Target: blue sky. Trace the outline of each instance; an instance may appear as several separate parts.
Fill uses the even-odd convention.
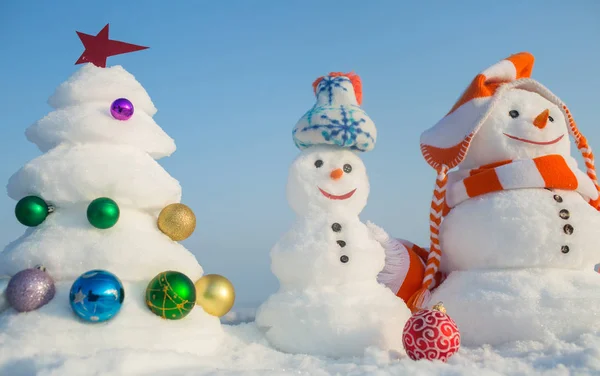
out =
[[[110,38],[151,47],[147,50],[109,58],[108,65],[122,65],[144,85],[159,111],[154,119],[177,142],[178,152],[160,162],[183,186],[183,202],[192,207],[198,217],[198,229],[184,244],[197,255],[206,272],[226,275],[237,287],[239,305],[258,303],[278,288],[269,266],[269,249],[290,226],[295,216],[286,203],[285,186],[289,164],[298,153],[290,133],[296,121],[315,102],[310,83],[316,78],[331,71],[356,71],[363,79],[364,107],[379,128],[376,149],[364,155],[372,186],[369,203],[361,217],[376,222],[395,235],[422,244],[427,244],[428,210],[435,175],[419,154],[419,134],[444,115],[477,72],[513,53],[527,50],[537,57],[533,75],[565,101],[593,147],[600,150],[600,74],[600,3],[593,1],[422,1],[175,1],[29,2],[12,0],[0,2],[0,124],[2,128],[0,181],[5,181],[24,164],[42,153],[24,138],[25,129],[52,109],[45,103],[56,87],[80,67],[73,65],[83,50],[75,30],[94,35],[110,22]],[[0,243],[5,244],[21,235],[24,229],[14,218],[14,201],[0,193]]]

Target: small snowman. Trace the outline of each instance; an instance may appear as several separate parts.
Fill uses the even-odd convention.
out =
[[[417,309],[441,301],[460,328],[463,345],[499,344],[520,340],[548,342],[573,339],[582,334],[600,330],[600,317],[596,308],[600,303],[600,275],[593,269],[600,260],[600,201],[592,151],[564,103],[544,86],[530,78],[535,57],[528,53],[519,53],[502,60],[479,74],[447,115],[433,127],[422,134],[421,149],[426,161],[438,172],[430,215],[431,245],[422,286],[409,301],[410,308]],[[580,170],[577,162],[571,155],[570,135],[581,153],[586,171]],[[431,295],[432,277],[440,269],[448,277]]]
[[[372,151],[376,140],[376,129],[373,122],[360,106],[362,93],[360,78],[354,74],[332,73],[316,80],[313,86],[317,99],[316,105],[300,119],[293,131],[294,144],[302,151],[290,168],[287,186],[287,195],[290,206],[298,214],[294,225],[271,250],[272,270],[280,283],[280,289],[263,304],[257,312],[256,323],[265,331],[267,339],[277,348],[285,352],[332,356],[360,356],[370,346],[386,350],[402,351],[402,328],[411,314],[404,302],[376,279],[385,264],[385,251],[358,216],[366,205],[369,192],[369,183],[365,167],[357,152]]]

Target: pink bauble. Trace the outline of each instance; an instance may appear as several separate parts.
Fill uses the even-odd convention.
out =
[[[411,316],[405,325],[403,332],[403,345],[408,356],[413,360],[421,360],[421,359],[446,361],[460,349],[460,333],[456,324],[445,312],[445,310],[440,303],[430,310],[422,310],[417,312]]]

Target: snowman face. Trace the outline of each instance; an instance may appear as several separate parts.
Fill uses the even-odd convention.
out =
[[[550,154],[570,155],[570,146],[569,135],[565,117],[559,107],[536,93],[519,89],[511,89],[503,95],[488,118],[474,137],[464,160],[461,164],[461,168],[475,168],[485,165],[506,160],[527,159]]]
[[[341,211],[353,215],[358,215],[366,205],[369,192],[369,184],[365,166],[360,158],[353,151],[333,146],[323,146],[312,147],[302,152],[295,160],[290,168],[287,189],[288,200],[295,213],[302,214],[318,211]]]

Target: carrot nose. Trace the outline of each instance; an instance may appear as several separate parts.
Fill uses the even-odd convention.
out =
[[[343,175],[343,170],[338,168],[338,169],[333,170],[330,175],[330,176],[333,180],[337,180],[341,178]]]
[[[547,109],[541,113],[534,119],[533,124],[540,129],[544,129],[547,124],[549,116],[549,110]]]

